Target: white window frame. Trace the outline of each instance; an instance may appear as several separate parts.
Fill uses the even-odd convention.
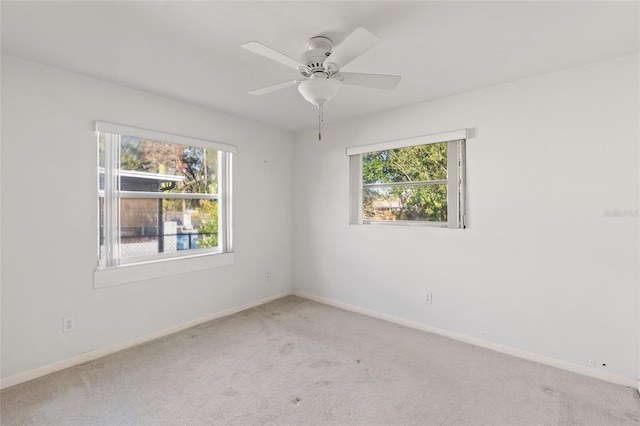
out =
[[[95,126],[96,135],[99,131],[105,134],[105,187],[103,192],[98,188],[97,200],[104,196],[105,203],[104,214],[104,236],[107,255],[103,261],[100,260],[100,223],[97,223],[97,233],[98,265],[94,273],[94,288],[105,287],[189,272],[230,265],[234,263],[232,240],[232,158],[236,151],[236,146],[106,122],[96,121]],[[219,208],[218,246],[214,248],[204,248],[128,258],[120,258],[119,253],[119,200],[126,198],[179,198],[186,199],[195,198],[200,199],[204,198],[217,199]],[[143,192],[121,191],[119,187],[119,153],[120,139],[123,135],[204,148],[218,151],[218,170],[219,177],[218,194],[186,194],[164,193],[153,194]]]
[[[466,228],[466,207],[465,203],[466,195],[465,179],[466,161],[466,149],[467,129],[453,131],[391,141],[368,145],[347,148],[346,153],[349,157],[350,163],[350,224],[357,225],[377,225],[437,227],[457,229]],[[447,222],[419,221],[363,220],[363,197],[362,154],[400,148],[447,142],[447,164],[448,176],[446,181],[433,181],[423,184],[447,184]],[[458,190],[451,190],[451,188],[461,188]],[[449,155],[454,152],[457,155]]]

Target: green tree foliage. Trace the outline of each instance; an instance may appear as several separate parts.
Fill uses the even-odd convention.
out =
[[[446,184],[417,186],[410,185],[404,186],[400,185],[388,186],[380,185],[387,183],[391,184],[424,182],[447,179],[447,143],[441,143],[386,150],[363,154],[362,162],[363,184],[376,184],[376,187],[365,187],[363,191],[363,213],[365,219],[382,220],[414,220],[447,221],[447,195]]]
[[[143,161],[143,149],[138,141],[138,139],[130,136],[121,136],[120,153],[120,165],[121,169],[133,171],[145,171],[145,165]]]
[[[200,193],[217,193],[217,152],[197,147],[192,147],[184,146],[179,158],[178,169],[181,175],[185,177],[183,184],[183,192]]]
[[[198,243],[198,247],[214,247],[218,245],[218,202],[210,200],[200,200],[200,206],[198,210],[198,216],[200,216],[200,220],[199,233],[201,234]]]

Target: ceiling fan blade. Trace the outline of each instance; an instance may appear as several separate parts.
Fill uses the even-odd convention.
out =
[[[289,81],[272,85],[258,89],[248,92],[249,94],[256,95],[262,95],[266,94],[289,87],[296,85],[301,82],[297,80],[292,80],[294,81]]]
[[[258,42],[253,41],[241,45],[241,47],[252,52],[260,55],[290,67],[297,69],[301,64],[296,60],[263,44]]]
[[[343,78],[344,84],[354,85],[374,88],[388,90],[394,90],[402,78],[400,76],[359,73],[344,73],[340,72],[338,76]]]
[[[376,45],[380,40],[379,38],[367,30],[361,27],[358,27],[338,46],[332,51],[330,55],[325,61],[337,65],[339,69],[344,66]]]

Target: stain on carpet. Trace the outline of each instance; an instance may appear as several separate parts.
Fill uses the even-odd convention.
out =
[[[293,351],[294,345],[292,342],[289,342],[287,343],[281,347],[280,351],[279,351],[281,355],[287,355],[291,353]]]

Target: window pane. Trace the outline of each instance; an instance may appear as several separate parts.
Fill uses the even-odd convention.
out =
[[[105,134],[103,133],[99,133],[98,136],[99,137],[98,144],[99,159],[98,164],[100,168],[104,168],[105,164]]]
[[[120,189],[124,191],[133,191],[216,194],[218,190],[218,152],[215,150],[146,139],[130,136],[122,136],[120,144]]]
[[[105,248],[105,226],[104,197],[99,197],[99,209],[98,213],[99,229],[99,260],[104,260],[106,255]]]
[[[396,220],[415,221],[424,221],[447,222],[447,184],[436,185],[372,188],[363,188],[363,220],[369,220],[392,221]]]
[[[120,256],[124,258],[174,252],[199,248],[218,247],[218,200],[134,199],[120,199],[120,218],[121,222],[120,233]]]
[[[363,184],[401,182],[413,182],[439,180],[447,180],[447,142],[438,143],[380,151],[362,154]]]
[[[99,170],[98,179],[99,190],[102,191],[105,189],[105,174],[104,170],[105,166],[105,149],[106,145],[105,143],[106,135],[100,131],[98,134],[98,166]]]

